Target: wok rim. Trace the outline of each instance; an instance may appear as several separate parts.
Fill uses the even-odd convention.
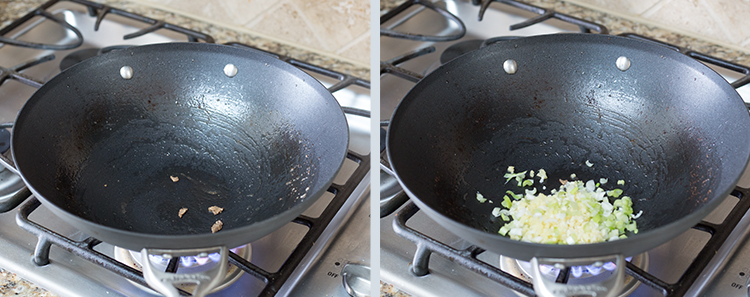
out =
[[[67,223],[93,237],[116,246],[132,250],[139,250],[143,248],[174,249],[174,250],[223,246],[232,248],[246,244],[270,234],[289,223],[322,197],[340,172],[347,157],[350,142],[348,121],[345,113],[335,96],[313,76],[287,62],[265,53],[254,50],[219,44],[191,42],[168,42],[130,47],[122,50],[146,51],[174,47],[179,51],[200,51],[207,52],[220,51],[224,54],[242,53],[246,58],[263,60],[280,70],[290,72],[294,75],[305,78],[311,88],[316,91],[316,97],[333,104],[330,109],[338,108],[339,112],[334,112],[336,117],[341,116],[336,122],[343,124],[342,135],[327,138],[343,139],[340,144],[341,154],[338,162],[329,164],[336,167],[330,176],[324,179],[321,188],[309,193],[303,201],[266,219],[230,229],[225,229],[215,233],[206,232],[194,234],[175,235],[137,232],[108,226],[80,217],[67,211],[46,199],[28,180],[18,162],[15,148],[18,143],[16,129],[26,121],[33,121],[24,111],[28,112],[27,106],[44,100],[46,96],[38,95],[52,85],[60,84],[60,80],[65,81],[67,75],[100,59],[106,58],[108,53],[78,63],[59,73],[34,92],[19,111],[13,123],[10,146],[13,165],[24,183],[38,200],[53,213]],[[277,227],[259,236],[252,237],[242,236],[250,230],[262,228],[267,225]],[[148,245],[134,244],[128,241],[134,239],[143,242],[154,242],[159,244]],[[276,222],[279,218],[286,218],[283,224]]]

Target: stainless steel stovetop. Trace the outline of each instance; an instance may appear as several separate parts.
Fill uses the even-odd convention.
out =
[[[342,284],[341,270],[348,263],[370,265],[369,222],[369,175],[351,185],[355,189],[313,247],[278,292],[276,296],[349,296]],[[40,267],[32,263],[31,258],[38,238],[16,226],[17,209],[0,215],[0,266],[56,294],[64,296],[132,296],[151,295],[118,275],[53,245],[50,256],[51,264]],[[60,1],[48,10],[79,29],[84,37],[84,45],[72,50],[53,51],[30,49],[0,44],[0,66],[8,68],[53,53],[57,59],[26,69],[22,74],[40,81],[47,81],[59,72],[60,61],[70,53],[85,48],[101,48],[117,45],[135,45],[186,40],[185,35],[162,29],[133,39],[124,40],[123,36],[148,26],[124,17],[110,14],[104,19],[98,31],[94,31],[96,17],[90,16],[85,6],[72,2]],[[278,270],[308,230],[298,224],[290,223],[273,233],[251,244],[252,253],[250,262],[270,272]],[[75,35],[50,21],[37,17],[4,36],[24,40],[52,44],[66,44],[75,40]],[[17,112],[36,89],[14,80],[8,80],[0,86],[0,123],[13,122]],[[363,156],[369,155],[370,147],[369,118],[347,114],[350,133],[350,150]],[[63,222],[42,206],[31,214],[30,219],[74,240],[79,240],[88,237]],[[370,89],[355,84],[333,93],[342,106],[370,110]],[[262,281],[244,273],[236,283],[210,296],[257,296],[264,285]],[[0,171],[0,186],[5,186],[5,190],[0,190],[0,198],[5,198],[22,185],[16,176]],[[354,161],[347,159],[333,183],[343,185],[357,167]],[[328,193],[303,214],[316,218],[332,198],[333,194]],[[96,246],[97,251],[113,257],[113,246],[106,243]],[[310,73],[328,87],[339,82],[327,76]]]
[[[416,249],[415,244],[396,234],[393,226],[396,211],[381,220],[381,248],[380,274],[381,280],[415,296],[515,296],[519,293],[434,253],[430,258],[428,276],[417,277],[409,271]],[[423,75],[437,68],[440,55],[447,47],[466,40],[482,40],[499,36],[526,36],[564,32],[579,32],[579,27],[553,19],[520,30],[510,31],[508,26],[522,22],[538,15],[497,2],[491,4],[481,23],[477,18],[479,7],[467,1],[439,0],[436,4],[457,16],[466,24],[467,34],[459,40],[447,42],[421,42],[381,36],[381,61],[387,61],[412,51],[429,46],[437,48],[434,52],[398,65],[403,68]],[[750,273],[750,243],[747,235],[750,225],[750,215],[745,215],[712,260],[687,292],[685,296],[748,296],[747,284]],[[691,229],[678,237],[648,252],[648,272],[668,283],[676,283],[711,236],[703,232]],[[415,5],[381,25],[382,28],[427,35],[448,35],[456,33],[458,26],[434,12],[419,5]],[[381,120],[387,120],[414,83],[391,74],[383,74],[381,78]],[[466,248],[469,244],[441,227],[419,211],[414,217],[407,221],[408,226],[458,250]],[[721,223],[739,199],[730,195],[721,206],[704,220],[711,223]],[[664,296],[661,292],[644,285],[639,285],[624,295],[639,296]],[[391,198],[395,190],[388,187],[398,184],[381,173],[381,193],[390,193],[381,197],[381,202]],[[500,255],[485,251],[477,258],[495,267],[500,267]],[[730,81],[740,78],[742,74],[712,67]],[[750,172],[746,171],[738,185],[743,188],[750,187]],[[750,101],[750,88],[746,86],[737,90],[746,102]]]

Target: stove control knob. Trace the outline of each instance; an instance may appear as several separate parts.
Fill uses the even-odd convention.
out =
[[[355,297],[370,297],[370,267],[362,264],[348,263],[342,268],[342,278],[344,286],[349,295]]]

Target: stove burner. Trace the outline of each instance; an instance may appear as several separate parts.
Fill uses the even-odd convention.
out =
[[[215,261],[219,259],[219,253],[214,253],[204,257],[181,257],[178,269],[176,273],[194,273],[208,270],[216,265]],[[127,250],[119,247],[115,247],[114,254],[116,260],[140,271],[142,270],[141,258],[141,253],[136,251]],[[211,292],[217,292],[229,286],[238,280],[242,275],[245,272],[233,265],[229,265],[225,279]],[[251,258],[251,247],[250,244],[229,250],[249,261]],[[169,262],[168,259],[158,256],[151,255],[151,261],[155,268],[165,271]],[[184,284],[178,288],[191,293],[195,286],[194,284]],[[144,290],[153,293],[152,289],[145,287],[131,281],[135,285]]]
[[[502,36],[490,38],[486,40],[468,40],[456,43],[450,46],[444,50],[440,57],[440,63],[444,64],[462,55],[467,53],[501,41],[511,40],[521,38],[517,36]]]
[[[121,45],[119,46],[111,46],[103,48],[90,48],[77,50],[69,54],[62,59],[59,67],[61,71],[63,71],[76,64],[83,61],[96,56],[115,50],[120,49],[132,47],[128,45]]]
[[[484,40],[468,40],[453,44],[444,50],[440,57],[440,63],[444,64],[466,53],[479,49],[484,42]]]
[[[614,263],[608,262],[601,267],[589,266],[575,266],[570,269],[572,278],[568,279],[568,283],[575,284],[587,283],[593,281],[600,281],[610,276],[615,267]],[[500,255],[500,266],[502,270],[527,281],[531,282],[531,263],[518,260]],[[640,285],[640,281],[638,281],[631,276],[626,274],[625,277],[623,291],[617,296],[628,296]],[[626,258],[627,261],[647,272],[649,264],[647,252],[633,257]],[[542,265],[540,268],[541,273],[551,277],[557,277],[560,270],[547,265]]]
[[[386,144],[385,144],[387,136],[387,131],[382,127],[380,127],[380,152],[384,152],[386,148]]]
[[[94,48],[85,49],[77,50],[69,54],[62,59],[60,63],[60,70],[63,71],[68,68],[80,62],[97,55],[100,49]]]
[[[14,208],[26,199],[27,195],[22,195],[25,185],[20,176],[14,173],[3,166],[0,166],[0,213],[6,212]],[[0,154],[4,153],[9,150],[11,134],[8,129],[0,129]],[[28,193],[28,189],[24,191]]]
[[[380,217],[382,218],[391,214],[409,200],[409,198],[402,189],[396,178],[394,173],[386,166],[381,163],[380,178]]]
[[[490,38],[484,41],[480,48],[499,42],[510,40],[513,40],[518,39],[523,37],[517,36],[498,36],[500,37],[496,37]]]
[[[380,195],[381,203],[385,202],[401,191],[401,188],[396,178],[386,169],[381,168],[380,173]]]
[[[6,129],[0,129],[0,153],[5,153],[10,147],[10,136],[11,136],[10,132]]]

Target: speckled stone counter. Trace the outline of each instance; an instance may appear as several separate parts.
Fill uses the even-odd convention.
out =
[[[381,297],[408,297],[412,295],[410,295],[393,287],[393,285],[388,284],[381,282],[380,293],[381,293]]]
[[[22,279],[15,274],[0,268],[0,296],[4,297],[11,296],[22,296],[45,297],[50,297],[57,296]]]

